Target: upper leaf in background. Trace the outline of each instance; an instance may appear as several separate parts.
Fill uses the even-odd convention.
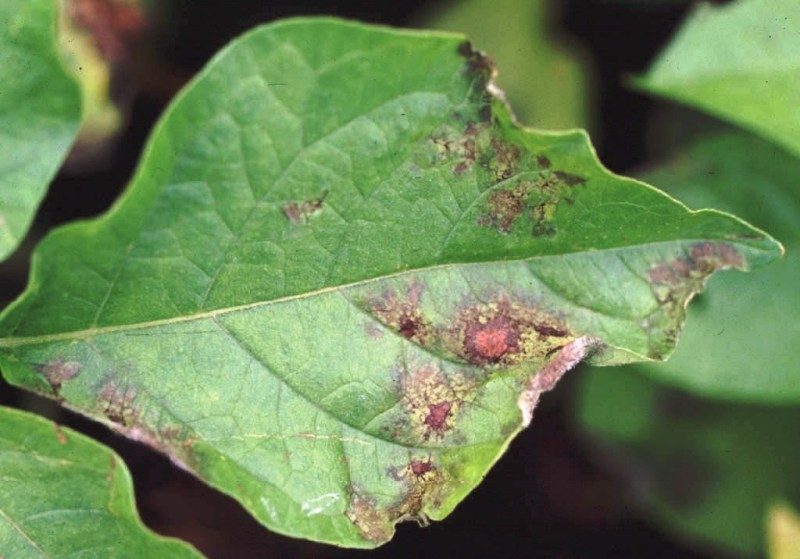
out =
[[[18,245],[31,223],[35,212],[52,178],[62,163],[77,132],[81,114],[79,89],[61,65],[55,36],[57,3],[52,0],[4,0],[0,5],[0,117],[0,259],[6,258]]]
[[[796,344],[800,336],[800,323],[797,318],[800,301],[797,282],[800,277],[800,191],[797,187],[800,176],[800,161],[774,145],[745,133],[726,133],[704,138],[676,154],[668,163],[642,176],[644,180],[659,185],[691,207],[712,207],[733,212],[772,232],[786,244],[787,256],[746,282],[739,274],[722,274],[712,280],[711,289],[689,308],[687,324],[675,353],[667,362],[636,366],[641,370],[662,380],[710,397],[781,403],[800,402],[800,347]]]
[[[795,0],[739,0],[722,6],[701,4],[696,7],[670,45],[662,53],[646,75],[633,82],[643,89],[698,108],[751,130],[800,155],[800,3]]]
[[[100,165],[108,161],[109,152],[126,121],[138,84],[133,58],[136,50],[142,51],[144,46],[139,41],[149,25],[146,3],[141,0],[60,0],[59,41],[65,62],[79,84],[81,91],[83,112],[81,126],[67,162],[67,171]]]
[[[800,448],[797,444],[797,434],[800,430],[800,408],[715,402],[698,398],[673,388],[666,387],[629,368],[616,370],[588,371],[580,376],[578,386],[578,417],[583,429],[594,437],[597,451],[604,454],[602,462],[619,468],[619,472],[627,477],[636,498],[655,522],[676,535],[693,543],[712,544],[720,550],[748,557],[762,555],[766,547],[765,522],[768,510],[778,500],[790,500],[797,505],[800,492]]]
[[[140,559],[145,557],[200,558],[200,554],[186,544],[157,536],[142,525],[133,501],[130,475],[122,460],[108,449],[88,438],[35,415],[16,410],[0,407],[0,479],[2,483],[0,494],[0,554],[11,559],[25,559],[91,557]]]
[[[735,218],[713,211],[693,212],[646,185],[608,173],[599,165],[584,133],[548,134],[517,128],[504,105],[489,93],[490,66],[458,35],[398,31],[326,19],[300,19],[273,24],[248,33],[221,52],[171,106],[155,130],[130,188],[108,216],[55,231],[36,250],[30,288],[0,319],[0,358],[5,376],[16,385],[61,398],[75,408],[165,452],[217,488],[235,496],[258,519],[278,532],[349,546],[372,547],[391,538],[396,521],[442,519],[475,486],[530,417],[539,394],[583,356],[603,364],[662,358],[672,351],[688,299],[717,268],[748,269],[776,258],[781,248],[772,239]]]
[[[490,53],[492,59],[503,72],[498,75],[497,82],[522,123],[544,129],[557,130],[586,127],[589,120],[588,102],[591,92],[590,68],[577,45],[569,42],[552,24],[559,3],[548,0],[499,0],[492,2],[481,0],[462,0],[438,6],[419,18],[419,27],[440,29],[466,34],[477,49]]]

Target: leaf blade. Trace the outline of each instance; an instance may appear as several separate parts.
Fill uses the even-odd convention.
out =
[[[88,554],[121,557],[161,556],[180,557],[201,557],[198,553],[186,544],[155,535],[142,525],[133,503],[130,475],[121,459],[106,448],[90,439],[31,414],[7,408],[0,408],[0,420],[4,428],[0,440],[0,474],[3,478],[4,489],[0,501],[0,541],[4,553],[16,557],[71,557],[77,554]]]
[[[0,30],[0,43],[2,54],[0,61],[0,81],[5,84],[0,95],[0,127],[4,131],[0,140],[0,259],[6,258],[18,245],[29,228],[38,204],[44,196],[49,183],[63,161],[76,134],[80,119],[80,99],[77,86],[62,66],[56,47],[55,31],[56,21],[56,4],[47,0],[24,1],[4,2],[0,16],[4,24]]]

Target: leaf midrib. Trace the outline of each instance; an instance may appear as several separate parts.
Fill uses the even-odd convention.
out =
[[[514,258],[502,260],[486,260],[478,262],[452,262],[407,269],[353,282],[326,287],[303,293],[288,295],[267,301],[259,301],[204,311],[186,315],[127,324],[98,327],[34,336],[12,337],[0,338],[0,348],[12,348],[45,343],[86,339],[101,335],[133,331],[218,318],[226,315],[289,302],[346,290],[421,272],[433,272],[463,267],[505,265],[578,254],[597,254],[664,245],[693,243],[704,239],[682,239],[585,251],[578,253],[549,254],[525,258]]]

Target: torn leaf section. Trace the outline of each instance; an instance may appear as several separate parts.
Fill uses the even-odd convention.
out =
[[[531,378],[522,392],[517,402],[522,414],[524,427],[529,426],[533,417],[533,413],[542,393],[553,389],[557,382],[562,378],[564,374],[586,358],[593,352],[599,350],[602,344],[599,339],[589,336],[584,336],[573,341],[562,347],[550,362],[546,365]]]

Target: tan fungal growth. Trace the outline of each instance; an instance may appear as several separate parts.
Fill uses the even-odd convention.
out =
[[[140,415],[140,410],[134,404],[137,394],[135,387],[122,385],[114,380],[109,380],[100,388],[99,398],[102,411],[107,418],[114,423],[124,427],[130,426],[138,422]]]
[[[487,163],[494,176],[494,180],[498,182],[506,180],[519,171],[521,152],[520,148],[515,145],[496,137],[492,137],[490,144],[490,149],[487,155]]]
[[[447,349],[468,363],[479,366],[501,365],[510,366],[526,361],[544,362],[549,355],[570,341],[572,336],[570,329],[558,318],[533,305],[504,296],[499,296],[489,302],[467,306],[461,311],[443,336]]]
[[[469,122],[464,125],[463,130],[454,130],[449,127],[444,127],[431,137],[431,141],[435,147],[438,159],[450,162],[453,174],[460,176],[472,170],[482,143],[487,143],[489,128],[485,123],[475,123]]]
[[[422,292],[422,285],[418,283],[411,284],[405,294],[401,295],[392,289],[387,290],[382,296],[369,299],[366,303],[367,310],[383,324],[404,337],[417,343],[424,345],[431,333],[430,323],[423,317],[419,307],[420,299]],[[368,331],[369,337],[377,337],[376,332]]]
[[[648,334],[651,339],[647,355],[656,359],[662,359],[672,351],[680,333],[680,324],[685,314],[687,305],[694,295],[702,291],[708,277],[718,270],[730,268],[745,269],[745,262],[732,246],[726,243],[705,241],[693,244],[684,255],[652,265],[646,274],[653,295],[659,305],[658,310],[643,320],[640,325]]]
[[[394,532],[393,522],[389,515],[388,511],[379,509],[375,501],[362,495],[358,492],[351,489],[350,502],[345,514],[350,521],[357,527],[365,539],[373,543],[378,544],[388,541],[392,536]]]
[[[586,179],[559,171],[549,171],[550,161],[545,157],[537,155],[534,159],[537,166],[542,168],[540,176],[534,179],[518,180],[509,185],[502,185],[491,191],[487,199],[486,213],[478,218],[478,224],[493,226],[500,234],[509,234],[522,219],[530,224],[530,234],[536,237],[551,236],[558,232],[554,218],[558,204],[562,198],[572,204],[573,199],[565,195],[576,185],[584,183]],[[507,163],[500,168],[505,168]]]
[[[448,477],[435,463],[431,456],[411,457],[407,464],[390,467],[386,473],[389,477],[400,484],[402,488],[400,497],[393,503],[381,506],[375,499],[367,496],[362,492],[351,489],[349,506],[345,514],[358,529],[366,539],[376,544],[382,543],[390,539],[394,531],[394,526],[397,522],[414,520],[423,527],[430,523],[424,509],[429,506],[439,507],[443,501]]]
[[[72,361],[66,361],[62,359],[55,359],[37,367],[36,370],[43,375],[50,385],[54,393],[58,395],[63,384],[79,375],[81,368],[79,363]]]
[[[452,375],[449,379],[433,362],[421,365],[413,366],[403,370],[399,378],[399,388],[402,395],[402,403],[408,419],[408,426],[416,437],[425,441],[441,438],[454,427],[454,422],[465,397],[472,386],[463,375]]]
[[[143,418],[142,405],[136,403],[138,393],[135,387],[122,384],[113,379],[105,382],[100,389],[99,396],[100,411],[113,423],[112,428],[129,439],[145,444],[168,456],[174,464],[187,471],[192,471],[190,464],[194,461],[190,452],[193,441],[187,429],[172,422],[168,423],[157,414],[151,413]]]
[[[436,465],[429,456],[420,458],[413,458],[407,466],[400,468],[393,468],[390,472],[394,479],[405,484],[405,495],[401,502],[391,508],[390,515],[399,520],[414,520],[423,526],[428,526],[428,519],[424,511],[425,504],[430,504],[437,506],[441,504],[444,487],[448,478]]]

